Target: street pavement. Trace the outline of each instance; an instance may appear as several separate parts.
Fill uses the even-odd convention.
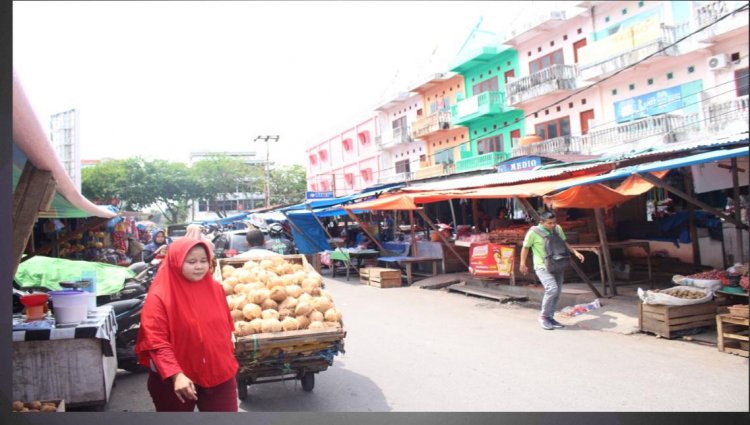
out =
[[[290,381],[250,386],[248,398],[239,405],[242,411],[290,412],[483,411],[749,411],[748,359],[719,352],[715,347],[679,340],[667,340],[644,334],[626,335],[595,330],[569,319],[570,327],[546,332],[536,322],[537,310],[521,305],[509,305],[459,294],[414,288],[381,289],[360,285],[355,277],[350,281],[326,279],[326,284],[343,316],[347,335],[345,342],[346,353],[336,357],[332,367],[316,376],[314,392],[304,392],[298,382]],[[106,411],[154,411],[153,405],[146,389],[145,374],[134,375],[120,371]]]

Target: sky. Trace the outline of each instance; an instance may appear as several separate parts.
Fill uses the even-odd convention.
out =
[[[468,2],[460,1],[374,2],[213,1],[123,2],[13,2],[13,66],[43,127],[48,130],[50,115],[74,108],[80,111],[81,159],[140,157],[188,162],[190,151],[254,151],[265,157],[266,143],[252,142],[257,136],[280,135],[279,143],[270,143],[270,159],[277,164],[305,164],[304,147],[330,137],[369,114],[383,101],[433,73],[444,72],[482,16],[482,30],[501,32],[523,16],[544,6],[544,2]]]

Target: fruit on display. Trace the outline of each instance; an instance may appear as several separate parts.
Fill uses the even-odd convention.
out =
[[[706,291],[696,288],[685,289],[681,288],[670,288],[668,289],[659,290],[657,289],[652,291],[655,292],[668,295],[679,298],[686,299],[701,299],[706,297],[707,295]]]
[[[341,312],[335,308],[332,295],[322,289],[323,278],[316,271],[305,271],[303,266],[287,260],[283,257],[275,256],[260,260],[249,260],[241,266],[224,265],[221,269],[222,285],[232,317],[235,322],[235,335],[239,337],[263,333],[312,329],[339,328],[343,326]]]

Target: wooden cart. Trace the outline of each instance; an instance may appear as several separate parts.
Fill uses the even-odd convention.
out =
[[[250,335],[238,338],[235,347],[235,354],[240,366],[237,377],[239,399],[243,400],[247,398],[249,385],[289,380],[300,380],[304,391],[312,391],[315,383],[315,374],[324,371],[333,364],[333,357],[344,350],[345,329],[327,328],[325,329],[303,330]]]

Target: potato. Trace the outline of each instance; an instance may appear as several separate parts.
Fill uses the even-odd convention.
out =
[[[27,407],[30,409],[36,410],[40,410],[42,406],[42,405],[41,401],[37,400],[28,402]]]
[[[15,411],[21,411],[24,407],[24,403],[20,401],[16,400],[14,400],[12,404],[12,410]]]
[[[43,405],[41,409],[41,412],[56,412],[57,410],[55,406],[53,405]]]

